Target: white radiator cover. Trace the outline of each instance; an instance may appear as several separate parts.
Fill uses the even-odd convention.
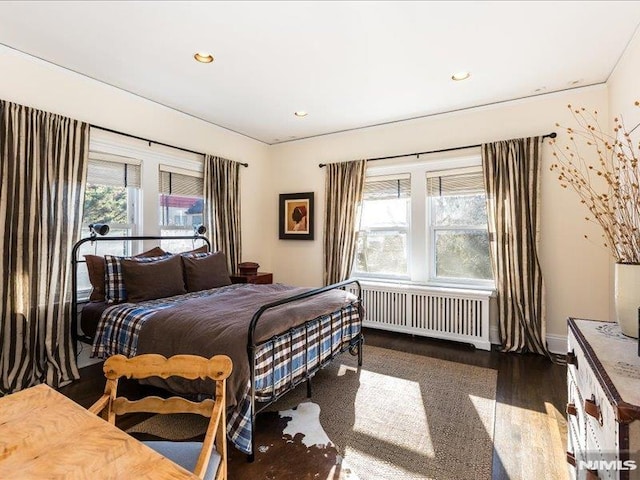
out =
[[[360,281],[362,289],[362,300],[365,311],[363,326],[367,327],[456,341],[473,344],[477,349],[490,350],[491,346],[489,334],[489,301],[492,294],[488,291],[457,289]],[[358,288],[354,286],[349,289],[356,294]]]

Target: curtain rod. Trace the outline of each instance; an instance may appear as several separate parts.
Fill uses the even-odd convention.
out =
[[[134,135],[95,125],[91,125],[91,127],[104,131],[140,140],[148,143],[149,145],[154,144],[163,146],[194,154],[199,155],[205,155],[205,154],[184,148],[175,146],[161,142],[147,139]],[[237,162],[242,166],[247,167],[250,165],[247,163]]]
[[[442,153],[452,151],[481,147],[483,144],[478,144],[476,145],[472,145],[435,150],[420,152],[413,153],[382,157],[367,159],[367,162],[374,161],[399,158],[410,156],[418,156],[427,154],[438,153]],[[550,133],[542,136],[542,138],[556,138],[557,134],[555,131]],[[327,164],[322,163],[318,165],[321,168],[325,167]]]

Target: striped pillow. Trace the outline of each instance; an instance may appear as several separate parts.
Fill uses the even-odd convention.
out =
[[[105,292],[106,303],[111,304],[120,303],[127,300],[127,296],[122,273],[122,266],[121,261],[125,259],[137,262],[144,263],[154,262],[168,258],[170,254],[153,257],[123,257],[108,255],[104,255],[105,267]]]

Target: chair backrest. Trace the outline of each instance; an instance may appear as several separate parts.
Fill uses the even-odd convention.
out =
[[[221,467],[224,471],[224,475],[217,478],[226,478],[226,429],[225,406],[226,380],[232,372],[232,360],[224,355],[218,355],[209,359],[193,355],[178,355],[168,358],[155,354],[144,354],[130,358],[120,355],[112,356],[105,361],[103,368],[107,381],[104,395],[90,410],[97,414],[104,411],[105,419],[114,425],[117,414],[141,412],[162,414],[183,413],[198,414],[210,418],[201,453],[195,468],[194,473],[201,478],[206,470],[214,443],[221,457]],[[178,397],[163,398],[152,396],[133,401],[117,396],[118,380],[123,377],[133,379],[181,377],[189,380],[202,379],[212,379],[215,383],[215,400],[210,398],[197,402]]]

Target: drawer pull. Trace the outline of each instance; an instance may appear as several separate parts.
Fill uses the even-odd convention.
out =
[[[574,467],[576,466],[576,461],[575,456],[574,454],[570,452],[566,452],[566,459],[567,463],[568,463]]]
[[[567,403],[566,410],[566,412],[568,415],[577,416],[577,409],[574,403]]]
[[[566,361],[567,365],[573,365],[578,369],[577,357],[574,350],[572,350],[566,354]]]
[[[596,419],[602,426],[602,417],[600,409],[595,400],[594,396],[590,399],[585,399],[584,407],[585,413],[586,413]]]

